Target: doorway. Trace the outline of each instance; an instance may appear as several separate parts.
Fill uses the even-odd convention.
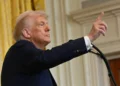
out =
[[[120,58],[117,59],[109,60],[109,62],[113,75],[118,86],[120,86]],[[113,86],[112,82],[111,81],[111,86]]]

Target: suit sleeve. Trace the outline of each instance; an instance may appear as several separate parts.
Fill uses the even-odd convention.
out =
[[[78,38],[80,39],[72,40],[68,41],[68,42],[61,45],[53,48],[50,50],[46,50],[44,51],[36,48],[33,44],[29,42],[25,42],[24,45],[23,44],[20,48],[19,46],[17,49],[19,48],[19,52],[21,53],[20,56],[20,58],[21,56],[23,60],[21,61],[24,66],[23,65],[24,69],[24,70],[33,71],[31,72],[42,70],[51,68],[58,65],[62,63],[70,60],[80,55],[87,53],[87,51],[85,43],[84,38]]]

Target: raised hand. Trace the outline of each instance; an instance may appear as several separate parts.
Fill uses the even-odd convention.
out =
[[[103,20],[102,22],[102,18],[104,14],[104,12],[101,12],[101,13],[97,18],[95,22],[94,22],[91,30],[89,34],[88,35],[89,39],[90,37],[91,42],[92,42],[98,38],[101,34],[104,36],[105,36],[105,32],[107,31],[107,25]]]

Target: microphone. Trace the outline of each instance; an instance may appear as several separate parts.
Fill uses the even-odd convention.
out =
[[[89,52],[99,56],[101,57],[101,60],[102,58],[105,63],[108,71],[108,75],[111,81],[113,82],[114,86],[118,86],[117,85],[113,76],[112,72],[110,68],[110,66],[104,54],[93,44],[92,44],[94,49],[98,52],[97,53],[91,50],[89,50]]]

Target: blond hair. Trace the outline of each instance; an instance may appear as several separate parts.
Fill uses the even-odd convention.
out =
[[[20,14],[16,20],[15,28],[14,29],[13,36],[16,41],[21,40],[22,39],[21,35],[22,37],[22,30],[26,27],[30,27],[31,23],[30,22],[34,23],[33,22],[32,20],[35,18],[33,16],[37,15],[47,18],[48,17],[45,13],[44,11],[34,11],[30,10],[32,11],[28,11],[21,13],[23,14]]]

